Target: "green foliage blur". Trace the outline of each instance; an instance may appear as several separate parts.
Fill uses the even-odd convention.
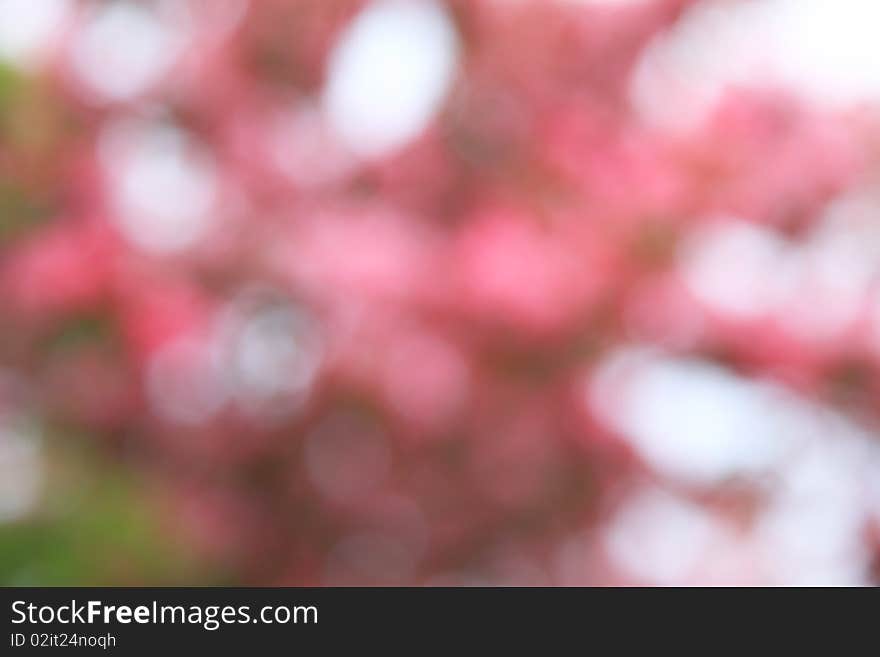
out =
[[[46,438],[42,447],[46,476],[38,508],[24,518],[0,522],[0,586],[120,585],[194,583],[211,583],[212,578],[182,547],[169,545],[157,521],[159,515],[148,500],[143,484],[135,475],[90,447],[88,437],[66,435],[63,429]],[[46,127],[39,108],[46,108],[37,82],[0,63],[0,155],[4,150],[39,155]],[[0,251],[48,214],[45,195],[35,193],[30,170],[4,167],[0,161]]]
[[[134,474],[83,446],[61,446],[57,442],[46,446],[47,474],[42,499],[37,510],[25,518],[9,523],[0,523],[0,586],[163,585],[212,583],[212,577],[180,545],[170,545],[158,522],[159,513],[149,502],[142,484]]]

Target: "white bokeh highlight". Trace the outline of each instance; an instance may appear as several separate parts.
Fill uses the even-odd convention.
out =
[[[130,2],[112,2],[103,5],[89,13],[72,46],[71,67],[78,78],[101,101],[127,101],[135,98],[161,79],[173,63],[183,44],[183,35],[178,33],[171,24],[146,6]]]
[[[698,232],[683,248],[682,269],[684,279],[692,292],[700,299],[723,312],[739,318],[753,318],[763,316],[771,310],[776,300],[772,291],[772,282],[777,279],[778,267],[786,248],[785,242],[773,231],[745,221],[729,220],[710,224]]]
[[[691,235],[681,248],[679,274],[689,292],[705,308],[728,319],[744,322],[770,320],[798,340],[815,343],[838,339],[859,322],[880,273],[880,230],[876,224],[877,192],[872,190],[857,190],[832,202],[802,239],[791,242],[767,227],[735,217],[723,217],[707,221]]]
[[[39,433],[32,426],[0,416],[0,523],[16,521],[24,517],[34,510],[39,502],[45,478],[45,471],[42,444]]]
[[[713,515],[698,505],[659,489],[646,487],[633,496],[615,517],[606,531],[604,541],[613,561],[629,576],[646,583],[668,586],[685,583],[692,580],[706,555],[715,547],[731,542],[730,532]]]
[[[26,69],[38,65],[71,13],[72,4],[71,0],[1,0],[0,5],[0,59],[12,64]]]
[[[323,359],[323,345],[317,325],[307,315],[292,307],[280,304],[254,309],[235,308],[222,328],[225,357],[225,374],[232,394],[243,409],[265,419],[287,417],[299,409],[306,400],[318,376]]]
[[[102,136],[101,154],[106,173],[110,178],[117,211],[114,216],[119,229],[134,246],[158,254],[175,253],[193,246],[206,236],[213,225],[215,216],[213,210],[218,191],[217,174],[212,160],[186,133],[170,125],[153,125],[132,120],[110,125]]]
[[[877,65],[876,27],[880,22],[880,4],[872,0],[765,0],[761,2],[735,2],[717,0],[699,4],[646,51],[633,79],[632,94],[634,103],[647,119],[668,128],[686,129],[698,122],[713,105],[725,87],[743,84],[778,84],[798,91],[815,102],[832,106],[880,100],[880,69]]]
[[[385,155],[403,146],[422,132],[437,111],[452,81],[458,56],[458,38],[449,15],[435,2],[424,0],[381,0],[371,4],[355,19],[342,36],[329,64],[329,80],[323,94],[322,105],[331,126],[345,144],[356,154],[368,158]]]
[[[738,476],[756,476],[779,464],[800,440],[818,431],[808,407],[780,389],[742,379],[717,366],[697,360],[666,358],[650,349],[637,347],[618,351],[605,360],[589,387],[589,401],[600,416],[626,438],[646,460],[664,476],[697,484],[713,484]]]
[[[759,482],[763,500],[749,525],[738,524],[677,493],[650,486],[639,486],[616,512],[602,538],[610,558],[627,578],[651,584],[741,583],[748,582],[787,585],[869,585],[872,556],[863,541],[863,531],[880,516],[880,495],[876,494],[880,477],[880,449],[876,437],[836,412],[800,398],[774,385],[748,380],[709,363],[670,356],[647,347],[633,346],[608,356],[588,385],[587,402],[599,417],[628,441],[660,480],[674,486],[712,488],[740,480]]]

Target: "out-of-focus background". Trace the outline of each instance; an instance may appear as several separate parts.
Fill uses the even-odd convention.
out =
[[[0,0],[0,584],[12,585],[100,584],[401,585],[872,585],[880,579],[880,83],[876,39],[880,3],[864,0]]]

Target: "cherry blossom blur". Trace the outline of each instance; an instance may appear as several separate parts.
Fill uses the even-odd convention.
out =
[[[853,0],[835,14],[828,3],[688,1],[367,0],[4,0],[0,5],[0,390],[0,523],[17,522],[39,506],[45,434],[87,441],[149,478],[174,538],[182,538],[235,581],[250,584],[576,585],[585,584],[871,584],[880,574],[880,386],[879,124],[875,76],[839,78],[834,61],[857,62],[864,49],[858,35],[811,65],[819,74],[805,83],[794,48],[766,53],[766,75],[759,77],[742,25],[760,25],[763,34],[796,22],[805,31],[861,25],[842,13],[871,10]]]

